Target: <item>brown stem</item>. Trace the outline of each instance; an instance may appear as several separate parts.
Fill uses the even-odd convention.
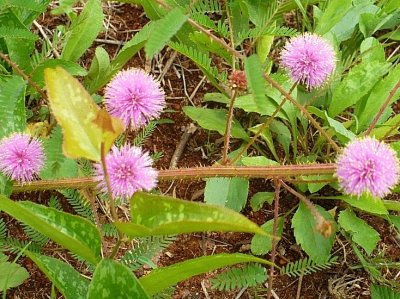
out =
[[[21,77],[25,80],[40,94],[43,99],[47,99],[47,97],[45,93],[29,76],[24,73],[24,71],[19,68],[17,64],[10,60],[8,56],[1,52],[0,53],[0,57],[8,63]]]
[[[370,135],[370,134],[372,130],[376,125],[379,119],[382,115],[385,109],[387,108],[395,94],[400,87],[400,81],[398,81],[398,82],[390,91],[386,100],[380,108],[378,112],[372,122],[368,128],[365,133],[365,135]]]
[[[323,164],[291,165],[268,166],[260,167],[226,166],[196,167],[190,168],[159,170],[158,180],[162,181],[169,180],[193,180],[211,177],[238,177],[259,178],[272,179],[305,175],[328,174],[334,174],[336,169],[336,165],[332,163],[327,163]],[[16,193],[32,191],[48,190],[52,190],[69,188],[80,189],[94,186],[97,184],[92,177],[84,177],[82,178],[77,178],[53,180],[41,180],[23,184],[17,183],[13,185],[13,192]]]
[[[279,112],[280,111],[287,100],[286,96],[279,105],[268,119],[264,122],[256,133],[250,140],[246,145],[237,155],[232,161],[230,164],[234,164],[238,159],[240,159],[243,154],[247,152],[247,151],[250,147],[257,139],[268,125],[275,119],[275,117]],[[294,83],[289,92],[290,95],[293,90],[297,84],[297,83]]]
[[[231,132],[233,116],[234,107],[234,103],[236,96],[237,92],[235,88],[231,95],[228,113],[228,117],[227,117],[225,133],[224,138],[224,143],[222,159],[221,164],[225,166],[228,162],[228,154],[230,143]]]
[[[274,216],[273,229],[272,236],[276,237],[277,233],[278,224],[279,208],[279,196],[281,185],[281,184],[280,180],[275,180],[274,183],[275,187],[274,204]],[[270,299],[272,294],[273,281],[274,271],[274,267],[270,266],[270,272],[268,284],[268,288],[267,299]],[[271,257],[271,261],[274,265],[275,262],[276,254],[276,247],[277,241],[274,237],[271,242],[272,242]]]
[[[341,150],[340,148],[333,140],[328,134],[318,123],[307,110],[307,109],[297,102],[289,93],[284,90],[280,84],[279,84],[269,76],[270,75],[265,74],[265,77],[267,81],[283,95],[297,108],[304,114],[313,125],[320,133],[322,135],[323,135],[332,146],[335,150],[336,152],[340,152]]]

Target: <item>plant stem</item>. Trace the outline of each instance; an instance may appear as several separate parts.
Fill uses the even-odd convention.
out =
[[[398,81],[398,82],[390,91],[386,100],[382,105],[379,110],[372,122],[368,128],[365,133],[365,135],[370,135],[370,134],[372,130],[376,125],[383,113],[390,103],[395,94],[400,87],[400,81]]]
[[[234,164],[237,160],[241,158],[241,156],[245,153],[261,134],[267,126],[271,123],[282,108],[285,103],[286,103],[287,99],[286,96],[279,105],[268,119],[264,122],[256,133],[250,140],[246,145],[237,155],[232,161],[231,164]],[[293,90],[297,84],[297,83],[294,83],[289,92],[290,95]]]
[[[279,196],[281,185],[281,181],[279,180],[275,180],[274,183],[275,187],[274,204],[274,216],[273,229],[272,236],[275,238],[272,238],[271,261],[274,265],[275,262],[276,254],[276,246],[277,242],[276,238],[278,225],[279,207]],[[270,273],[268,283],[268,288],[267,299],[270,299],[272,294],[273,280],[274,272],[274,268],[272,265],[270,268]]]
[[[312,116],[307,110],[307,109],[300,104],[287,92],[283,89],[284,88],[269,76],[270,75],[265,74],[265,79],[275,88],[283,95],[297,108],[304,114],[313,125],[320,133],[322,135],[323,135],[332,146],[335,150],[336,152],[340,152],[341,150],[339,146],[333,140],[328,134],[319,124]]]
[[[234,106],[234,102],[236,97],[237,91],[238,90],[234,89],[231,95],[228,113],[224,138],[224,143],[222,159],[221,164],[225,166],[228,162],[228,154],[230,143],[231,132],[233,116]]]
[[[236,177],[259,178],[272,179],[290,177],[304,175],[327,174],[334,174],[336,169],[336,165],[332,163],[327,163],[323,164],[291,165],[266,166],[262,167],[226,166],[196,167],[190,168],[159,170],[158,181],[185,180],[195,180],[212,177]],[[80,189],[94,186],[97,184],[92,177],[77,178],[53,180],[47,180],[33,181],[29,183],[17,183],[13,185],[13,193],[33,191],[64,189],[69,188]]]

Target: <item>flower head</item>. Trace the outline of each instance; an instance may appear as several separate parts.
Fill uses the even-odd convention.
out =
[[[160,85],[151,75],[140,69],[130,69],[120,72],[112,79],[106,88],[104,97],[106,107],[110,114],[123,120],[125,126],[131,126],[134,128],[138,128],[143,126],[151,119],[158,117],[165,105],[164,92],[161,90]]]
[[[14,180],[21,182],[32,181],[42,168],[44,164],[44,153],[42,143],[38,140],[26,134],[18,133],[1,140],[0,143],[0,170],[7,176]]]
[[[143,190],[149,191],[155,187],[157,183],[157,171],[151,167],[152,161],[148,154],[144,152],[138,147],[133,147],[126,145],[118,149],[115,145],[105,157],[107,172],[109,176],[110,180],[113,197],[117,197],[123,199],[130,198],[136,191]],[[101,164],[95,164],[95,174],[94,178],[98,183],[98,187],[101,192],[107,193],[107,187],[103,170]]]
[[[305,83],[308,89],[320,87],[332,73],[335,67],[335,52],[332,46],[324,39],[315,34],[305,33],[306,34],[292,38],[283,51],[281,55],[281,64],[288,70],[293,81]]]
[[[383,197],[390,192],[391,188],[397,184],[399,177],[399,163],[395,151],[390,148],[390,146],[371,137],[367,137],[362,139],[357,139],[348,144],[341,155],[337,158],[337,170],[336,174],[340,184],[344,192],[350,195],[361,196],[364,192],[368,192],[375,197]]]

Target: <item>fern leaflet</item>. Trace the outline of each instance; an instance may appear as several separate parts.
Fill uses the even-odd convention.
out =
[[[30,226],[23,223],[21,223],[22,226],[25,233],[33,242],[38,244],[38,246],[43,247],[49,240],[49,238],[31,227]]]
[[[212,30],[219,34],[224,38],[228,38],[228,26],[225,24],[220,20],[216,23],[207,16],[199,13],[197,13],[192,15],[192,19],[204,27]]]
[[[191,14],[200,13],[204,14],[205,13],[220,13],[222,10],[220,2],[217,0],[198,0],[191,8]]]
[[[269,28],[265,28],[262,30],[258,28],[254,28],[247,30],[249,31],[241,32],[240,31],[239,36],[241,39],[254,38],[258,38],[265,35],[278,36],[293,36],[297,34],[297,30],[293,28],[283,27],[267,27]]]
[[[142,146],[153,133],[157,125],[158,124],[154,121],[150,121],[136,136],[133,141],[133,145],[136,146]]]
[[[7,228],[5,223],[3,219],[1,217],[0,220],[0,240],[3,239],[5,239],[7,236]]]
[[[32,252],[39,253],[41,252],[42,248],[40,245],[31,241],[25,240],[19,240],[15,238],[7,238],[5,239],[0,239],[0,250],[4,250],[17,254],[26,247],[26,250],[28,250]]]
[[[124,256],[122,257],[121,262],[128,266],[133,271],[138,269],[145,264],[155,268],[156,266],[151,259],[175,240],[177,238],[174,236],[151,236],[153,237],[139,238],[137,239],[138,243],[135,248],[126,252]]]
[[[118,231],[116,227],[116,226],[111,223],[106,223],[102,225],[101,230],[103,235],[107,237],[111,237],[116,238],[118,237]]]
[[[55,196],[51,196],[48,202],[48,206],[55,209],[60,210],[62,210],[62,207],[57,197]]]
[[[310,274],[318,271],[321,270],[330,268],[332,265],[336,264],[337,257],[335,256],[330,256],[325,262],[319,263],[315,262],[308,258],[301,259],[291,263],[287,264],[285,267],[281,268],[281,274],[286,275],[290,277],[292,277]]]
[[[216,288],[221,291],[224,290],[232,290],[240,288],[247,287],[255,286],[262,283],[266,281],[267,277],[265,268],[258,264],[249,264],[242,268],[231,268],[224,272],[217,275],[216,278],[211,279],[212,287],[214,289]]]
[[[92,208],[89,202],[82,196],[80,194],[77,190],[71,189],[66,189],[64,190],[57,190],[62,194],[63,194],[66,199],[73,208],[74,209],[76,213],[93,222],[94,222],[94,217]]]

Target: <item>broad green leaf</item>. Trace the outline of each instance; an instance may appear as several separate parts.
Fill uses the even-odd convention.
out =
[[[95,51],[95,55],[92,60],[87,76],[85,78],[85,84],[90,94],[96,91],[98,87],[105,85],[110,79],[107,75],[112,72],[111,67],[109,56],[107,52],[104,48],[99,46]]]
[[[302,248],[314,262],[326,261],[330,255],[330,252],[334,242],[335,238],[336,225],[332,216],[320,206],[315,206],[319,212],[327,221],[331,222],[332,230],[330,237],[326,238],[317,230],[315,219],[311,212],[303,202],[300,202],[299,206],[292,219],[292,226],[297,244],[300,244]]]
[[[263,76],[263,70],[262,70],[259,58],[257,55],[252,55],[246,59],[245,64],[245,69],[248,86],[252,94],[252,99],[260,112],[260,114],[263,114],[264,108],[266,105],[267,99],[265,95],[266,88],[266,84],[265,80]]]
[[[383,202],[386,209],[398,212],[400,212],[400,202],[396,200],[384,200]]]
[[[340,84],[334,89],[331,102],[328,113],[331,117],[335,116],[359,101],[362,97],[366,95],[388,70],[388,64],[375,61],[364,61],[353,68]]]
[[[255,235],[254,235],[251,241],[251,252],[256,255],[264,255],[268,253],[272,248],[272,238],[268,237],[257,234]],[[267,233],[271,235],[273,235],[273,225],[274,221],[273,218],[262,225],[261,228]],[[282,234],[283,230],[284,223],[284,219],[283,217],[279,217],[278,219],[277,232],[276,236],[280,238]]]
[[[352,6],[352,2],[347,0],[336,0],[334,1],[329,1],[327,6],[321,17],[318,21],[318,23],[315,29],[315,33],[320,34],[318,35],[323,35],[328,32],[337,24],[348,11]]]
[[[91,45],[103,27],[103,21],[104,17],[101,5],[101,0],[88,0],[83,10],[78,17],[72,22],[71,26],[67,32],[67,36],[61,57],[62,59],[75,62],[79,59],[82,55]]]
[[[372,37],[366,39],[361,43],[360,48],[361,55],[363,62],[364,60],[371,61],[375,60],[377,61],[384,62],[386,58],[385,57],[385,51],[383,45],[376,38]]]
[[[208,93],[204,94],[203,98],[203,102],[214,102],[221,103],[229,105],[230,101],[230,99],[226,96],[221,93],[216,93],[216,92],[214,93]]]
[[[188,16],[184,14],[180,8],[177,7],[168,12],[161,20],[157,21],[158,28],[151,33],[145,46],[146,57],[150,58],[159,52],[166,44],[178,31],[181,28],[188,18]]]
[[[263,156],[255,156],[251,157],[243,157],[241,160],[244,166],[268,166],[279,165],[279,163],[273,160],[267,158]]]
[[[265,141],[273,156],[276,161],[280,161],[280,158],[277,153],[275,148],[274,141],[272,137],[271,130],[270,132],[269,128],[265,128],[261,133],[260,135],[263,140]],[[250,128],[249,131],[256,134],[259,130],[262,125],[262,124],[255,126]]]
[[[233,210],[237,212],[241,211],[245,205],[247,201],[249,183],[248,179],[242,178],[211,178],[206,180],[206,186],[204,192],[204,199],[207,204],[210,204],[224,206]]]
[[[1,122],[0,131],[0,139],[11,134],[11,133],[24,130],[26,126],[25,101],[25,94],[26,82],[19,76],[9,76],[5,77],[0,77],[0,124]]]
[[[115,261],[107,259],[103,259],[97,266],[93,276],[93,278],[89,286],[87,298],[90,299],[106,299],[113,298],[124,299],[122,298],[131,299],[135,298],[142,299],[150,298],[146,290],[128,267]]]
[[[18,264],[5,261],[0,261],[0,293],[5,290],[15,287],[22,284],[28,277],[29,279],[29,274],[27,270]]]
[[[250,205],[253,211],[257,211],[261,209],[265,202],[266,202],[271,205],[274,199],[274,192],[256,192],[258,193],[254,194],[250,200]]]
[[[194,276],[211,271],[223,267],[240,263],[248,262],[263,263],[261,264],[273,265],[272,263],[266,260],[243,254],[237,253],[235,254],[219,254],[201,257],[174,264],[166,267],[155,269],[147,275],[139,279],[139,280],[150,296],[155,294],[170,286],[173,286],[179,282]]]
[[[276,139],[282,146],[287,157],[289,154],[289,149],[292,139],[291,133],[287,126],[281,122],[276,120],[272,121],[269,127],[270,131],[276,134]]]
[[[218,131],[221,135],[225,134],[227,115],[227,111],[220,109],[214,109],[200,108],[187,106],[183,108],[184,113],[193,120],[197,122],[201,127],[209,130],[213,130]],[[237,120],[233,119],[231,134],[233,138],[240,138],[245,140],[249,140],[249,138],[245,131]]]
[[[55,209],[43,206],[26,201],[22,202],[15,202],[1,195],[0,196],[0,210],[4,211],[19,221],[23,222],[62,246],[92,263],[96,264],[100,258],[101,241],[99,232],[93,224],[84,218],[59,211]]]
[[[375,138],[379,140],[380,139],[389,137],[393,136],[397,134],[400,122],[400,114],[396,114],[385,122],[385,123],[380,125],[376,127],[372,130],[370,135],[375,137]]]
[[[209,205],[202,203],[186,201],[166,196],[156,195],[140,192],[136,192],[131,200],[131,223],[115,223],[118,229],[133,238],[135,237],[155,235],[170,235],[184,233],[211,231],[235,231],[265,234],[259,226],[252,222],[242,215],[224,207]]]
[[[344,196],[346,195],[335,197],[338,199],[342,200],[346,202],[352,206],[370,213],[385,215],[388,214],[388,210],[386,208],[382,199],[373,197],[370,195],[364,194],[358,198],[357,197],[349,196]]]
[[[256,103],[252,94],[248,94],[246,95],[240,96],[235,99],[234,106],[236,108],[242,109],[247,112],[253,112],[257,113],[261,115],[272,115],[275,111],[278,106],[274,100],[268,97],[264,97],[266,99],[261,109],[258,107],[257,103]],[[282,110],[278,112],[277,117],[284,118],[282,119],[287,119],[287,116]]]
[[[380,240],[379,233],[365,222],[365,221],[359,218],[351,211],[351,210],[347,209],[339,213],[338,222],[340,225],[346,232],[350,234],[353,241],[359,245],[365,250],[369,256],[375,248],[379,240]]]
[[[400,216],[394,215],[388,215],[388,217],[390,221],[390,223],[394,225],[399,232],[400,230]]]
[[[376,84],[371,92],[364,105],[364,109],[357,111],[358,122],[359,130],[362,131],[368,127],[374,118],[377,112],[382,105],[388,97],[390,92],[398,82],[400,75],[400,65],[398,65],[391,70],[387,76]],[[398,90],[395,96],[394,95],[390,104],[397,99],[400,94],[400,90]]]
[[[63,146],[64,154],[71,158],[75,158],[84,157],[91,160],[99,161],[101,154],[101,146],[102,142],[107,153],[114,141],[124,128],[121,120],[110,116],[106,111],[100,109],[80,83],[62,68],[58,67],[55,69],[45,69],[45,80],[51,108],[57,120],[63,129],[64,141]]]
[[[371,299],[400,299],[400,292],[396,292],[393,288],[386,286],[381,286],[373,284],[371,286]]]
[[[66,299],[82,299],[86,298],[87,291],[89,284],[89,280],[85,278],[70,265],[62,261],[55,258],[27,251],[25,253],[45,274],[49,279],[57,288]]]

